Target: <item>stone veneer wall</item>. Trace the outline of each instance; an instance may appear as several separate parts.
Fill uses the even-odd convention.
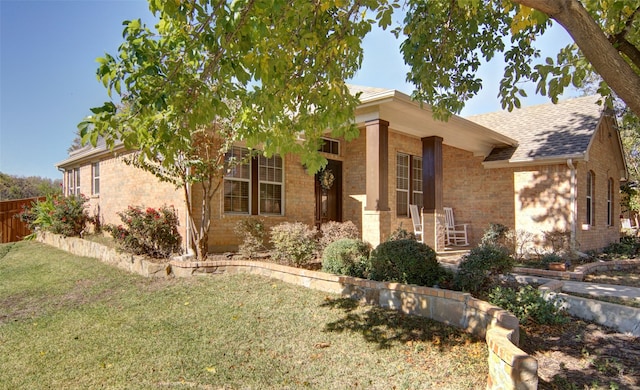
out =
[[[101,244],[75,237],[66,237],[41,231],[38,235],[38,241],[80,256],[92,257],[126,270],[148,277],[190,277],[196,275],[203,275],[227,273],[246,273],[255,274],[318,290],[342,295],[371,304],[400,311],[407,314],[422,316],[462,329],[486,340],[489,349],[487,389],[536,389],[538,381],[537,372],[537,361],[516,346],[519,342],[519,324],[517,318],[505,310],[474,298],[470,294],[446,290],[397,283],[379,282],[255,261],[218,261],[196,262],[173,260],[168,263],[160,264],[147,261],[143,257],[120,253]]]

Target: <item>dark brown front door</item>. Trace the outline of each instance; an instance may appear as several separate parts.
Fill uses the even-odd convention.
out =
[[[330,221],[342,222],[342,161],[328,160],[328,163],[324,170],[315,175],[316,220],[316,225],[319,226],[323,223]]]

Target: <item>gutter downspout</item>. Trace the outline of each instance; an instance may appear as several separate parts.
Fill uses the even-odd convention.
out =
[[[570,213],[569,217],[570,223],[570,249],[572,252],[576,252],[577,219],[577,206],[576,195],[577,191],[576,172],[576,166],[571,158],[567,160],[567,164],[570,169]]]

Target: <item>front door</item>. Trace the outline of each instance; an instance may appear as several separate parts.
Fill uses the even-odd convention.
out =
[[[316,220],[316,227],[329,221],[333,221],[342,222],[342,161],[328,160],[328,163],[323,171],[321,171],[315,175]]]

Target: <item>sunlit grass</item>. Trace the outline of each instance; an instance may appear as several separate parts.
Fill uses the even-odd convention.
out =
[[[58,388],[73,389],[102,388],[277,388],[429,388],[463,389],[486,388],[487,356],[485,343],[455,329],[435,322],[369,306],[361,306],[339,297],[256,276],[241,275],[169,280],[153,280],[131,275],[93,259],[77,257],[41,244],[30,242],[0,248],[0,288],[0,389]]]

